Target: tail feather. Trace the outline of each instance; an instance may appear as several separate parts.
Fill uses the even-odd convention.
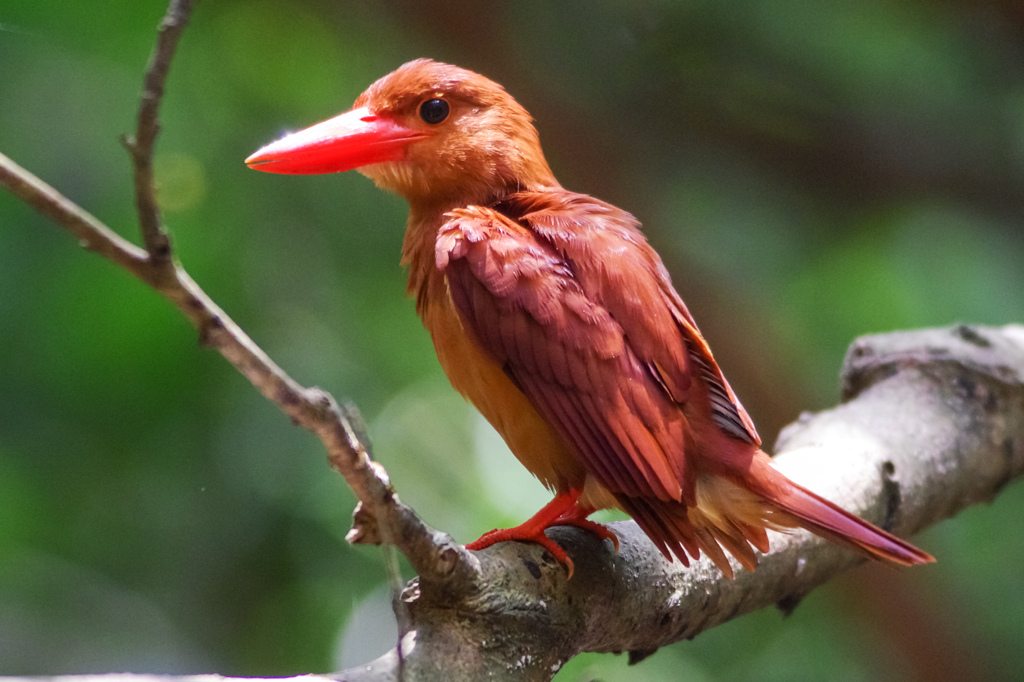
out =
[[[905,566],[934,562],[934,558],[911,544],[868,522],[844,510],[833,503],[787,479],[788,485],[777,495],[767,498],[769,503],[783,513],[793,517],[797,525],[838,544],[851,548],[873,559],[887,560]]]
[[[621,496],[620,503],[623,509],[634,519],[669,562],[675,555],[686,568],[690,565],[687,554],[698,559],[700,555],[695,541],[687,526],[680,527],[674,515],[659,514],[649,502],[658,501]]]
[[[737,481],[710,475],[701,476],[696,483],[696,507],[688,507],[684,504],[652,498],[617,496],[619,503],[634,519],[668,559],[677,558],[687,567],[688,557],[699,558],[702,551],[728,578],[734,575],[725,551],[730,552],[747,571],[754,571],[757,563],[755,549],[765,554],[769,550],[766,528],[778,530],[800,527],[871,558],[907,566],[933,562],[934,558],[911,544],[846,511],[833,503],[791,481],[767,463],[755,461],[753,468],[757,473]]]
[[[767,553],[769,550],[769,542],[765,527],[757,526],[748,523],[736,522],[735,524],[742,534],[745,539],[755,548],[762,553]]]
[[[718,543],[732,554],[747,571],[755,571],[757,564],[757,558],[751,545],[736,524],[729,524],[733,527],[726,529],[720,529],[713,525],[708,526],[709,533]]]
[[[716,566],[729,578],[733,578],[733,570],[723,550],[720,540],[723,534],[713,526],[694,525],[694,530],[700,546]],[[750,560],[741,552],[734,554],[741,564]],[[753,565],[756,567],[756,558]]]

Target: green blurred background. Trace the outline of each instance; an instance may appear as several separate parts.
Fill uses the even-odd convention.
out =
[[[966,2],[911,0],[448,3],[208,0],[199,4],[171,71],[156,159],[165,214],[179,257],[194,278],[295,378],[355,401],[404,501],[462,542],[527,516],[547,497],[447,385],[408,299],[398,258],[406,206],[359,176],[285,177],[251,172],[241,159],[269,140],[342,111],[370,82],[413,57],[428,56],[478,70],[502,83],[535,115],[552,166],[565,186],[610,200],[638,215],[767,442],[802,410],[823,409],[838,400],[837,373],[846,345],[859,334],[964,321],[997,324],[1024,320],[1024,8],[1019,1]],[[0,674],[136,671],[275,675],[326,671],[366,661],[392,642],[381,551],[343,542],[354,500],[312,436],[296,428],[215,353],[199,347],[195,332],[169,304],[0,191]],[[789,619],[769,609],[667,649],[630,670],[621,656],[584,656],[567,665],[558,680],[983,680],[1024,678],[1024,487],[1017,483],[990,506],[973,509],[917,538],[940,563],[908,572],[865,567],[812,594]],[[164,6],[160,0],[52,3],[6,0],[0,8],[0,149],[124,234],[137,241],[127,158],[116,137],[132,128],[144,68]]]

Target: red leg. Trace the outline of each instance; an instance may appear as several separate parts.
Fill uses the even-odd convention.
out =
[[[574,569],[573,562],[562,548],[544,534],[545,528],[557,525],[574,525],[594,533],[600,537],[612,540],[618,551],[618,539],[611,531],[601,525],[585,519],[594,509],[578,505],[578,499],[583,490],[570,490],[557,495],[531,518],[519,526],[507,529],[496,529],[484,534],[476,541],[466,545],[467,549],[480,550],[502,541],[527,541],[539,544],[552,554],[554,558],[567,567],[569,578],[573,575]]]

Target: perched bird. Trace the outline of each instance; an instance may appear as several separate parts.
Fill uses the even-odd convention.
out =
[[[674,555],[685,565],[704,551],[726,576],[733,576],[726,550],[747,570],[755,570],[757,551],[769,551],[766,529],[801,527],[872,557],[910,566],[935,560],[931,556],[796,484],[773,468],[752,422],[726,380],[661,261],[630,214],[598,199],[563,189],[547,164],[531,116],[498,84],[472,71],[421,58],[372,83],[348,112],[269,144],[245,160],[255,170],[292,174],[334,173],[357,169],[381,187],[404,196],[410,207],[401,260],[409,269],[408,289],[450,383],[480,410],[524,466],[555,494],[554,499],[520,527],[491,531],[467,547],[476,550],[507,539],[538,542],[572,571],[571,559],[543,531],[551,525],[574,524],[616,541],[610,529],[586,519],[596,509],[615,507],[628,512],[668,560]]]

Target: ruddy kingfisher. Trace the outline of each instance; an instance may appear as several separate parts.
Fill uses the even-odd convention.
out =
[[[632,215],[598,199],[562,188],[546,161],[531,116],[500,85],[472,71],[425,59],[409,62],[371,85],[347,112],[263,147],[245,161],[254,170],[291,174],[335,173],[356,169],[381,187],[405,197],[410,207],[401,260],[409,269],[408,289],[449,381],[498,431],[520,462],[554,494],[554,499],[520,527],[490,531],[468,547],[476,550],[504,540],[538,542],[572,571],[571,559],[543,532],[550,526],[571,523],[616,541],[611,530],[586,518],[597,509],[617,507],[629,514],[663,554],[684,564],[704,551],[726,576],[734,574],[726,551],[748,570],[755,570],[756,554],[770,550],[766,529],[803,528],[874,558],[909,565],[931,562],[933,557],[789,480],[772,466],[752,421],[728,383],[657,253],[648,243]]]

